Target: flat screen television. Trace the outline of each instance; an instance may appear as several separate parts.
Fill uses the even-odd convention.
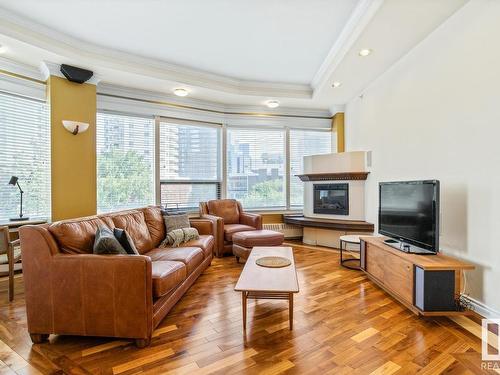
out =
[[[423,254],[436,254],[439,250],[439,180],[426,180],[424,181],[383,182],[379,183],[379,233],[386,236],[391,237],[385,243],[405,252]]]

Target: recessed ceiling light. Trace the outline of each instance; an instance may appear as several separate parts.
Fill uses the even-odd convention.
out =
[[[7,49],[5,45],[0,44],[0,53],[2,53],[6,52]]]
[[[340,82],[336,81],[332,83],[332,87],[335,88],[337,88],[341,86],[343,84]]]
[[[359,51],[359,56],[365,57],[371,54],[372,52],[372,50],[370,49],[363,49]]]
[[[187,90],[183,88],[177,88],[173,90],[174,94],[178,96],[183,97],[187,96],[189,94],[188,90]]]
[[[272,108],[276,108],[280,105],[279,101],[275,100],[270,100],[266,102],[267,107]]]

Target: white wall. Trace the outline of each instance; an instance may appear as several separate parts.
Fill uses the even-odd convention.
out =
[[[471,261],[478,269],[467,273],[469,295],[493,310],[500,311],[500,0],[471,0],[400,61],[365,90],[362,98],[355,97],[346,107],[346,150],[372,150],[372,171],[367,180],[366,199],[367,221],[377,223],[378,198],[377,193],[379,181],[414,179],[439,179],[441,183],[441,251]]]

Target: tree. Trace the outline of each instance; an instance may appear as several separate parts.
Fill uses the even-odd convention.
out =
[[[269,202],[272,202],[271,206],[278,206],[283,205],[283,178],[276,178],[278,179],[270,180],[258,183],[252,186],[246,197],[242,199],[242,205],[250,207],[262,207],[269,206]]]
[[[130,150],[126,152],[116,148],[114,148],[109,151],[100,154],[98,160],[98,183],[97,190],[99,211],[107,211],[119,209],[123,209],[140,206],[150,201],[153,194],[153,177],[151,165],[140,155],[135,151]]]

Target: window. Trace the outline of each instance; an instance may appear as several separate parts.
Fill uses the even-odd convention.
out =
[[[99,213],[145,206],[155,202],[154,186],[154,120],[150,118],[137,117],[130,115],[126,115],[107,113],[97,113],[97,209]]]
[[[19,216],[20,194],[17,186],[7,185],[12,175],[19,177],[19,183],[24,192],[23,199],[23,215],[32,218],[50,218],[51,210],[50,140],[50,126],[48,105],[44,102],[5,93],[0,93],[0,203],[0,220],[6,220],[10,218]]]
[[[257,130],[251,129],[228,128],[227,135],[227,196],[241,201],[244,208],[282,208],[286,206],[285,190],[285,130],[261,129]]]
[[[220,128],[216,127],[190,124],[180,124],[163,120],[159,123],[160,183],[161,204],[169,208],[196,210],[201,201],[220,198],[220,169],[220,151],[221,147],[220,138]]]
[[[331,153],[332,151],[331,145],[332,137],[332,133],[323,131],[298,130],[292,129],[290,132],[290,208],[299,208],[303,206],[303,183],[296,175],[303,174],[303,157],[309,155]]]

